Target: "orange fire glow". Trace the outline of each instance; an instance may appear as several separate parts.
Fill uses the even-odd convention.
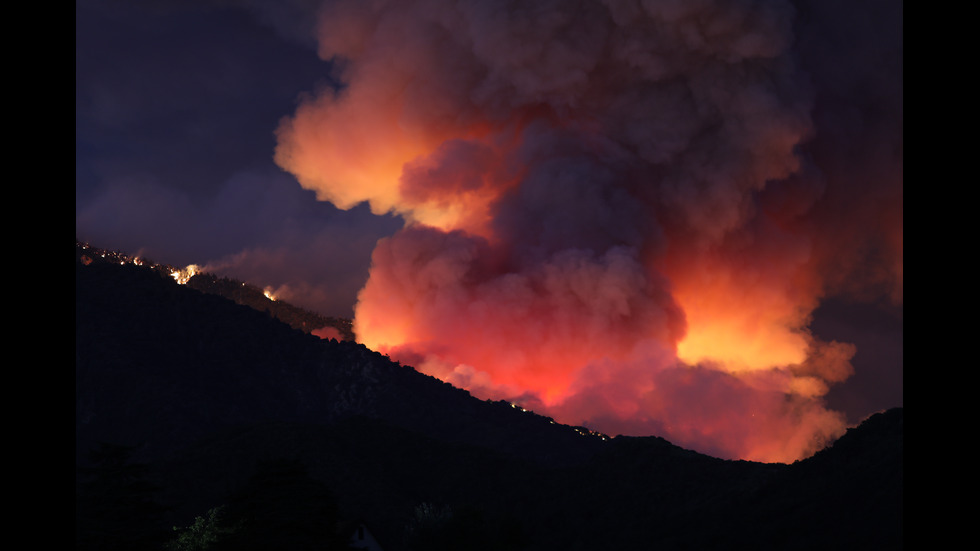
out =
[[[395,213],[406,219],[405,229],[377,243],[368,280],[358,296],[354,327],[359,342],[482,397],[508,400],[571,425],[585,425],[609,434],[657,434],[682,445],[724,457],[786,462],[808,456],[845,430],[843,415],[825,408],[823,395],[851,374],[852,345],[817,340],[807,327],[832,278],[827,253],[844,241],[821,227],[820,184],[807,173],[799,152],[813,134],[808,83],[785,52],[791,43],[789,8],[777,5],[745,13],[710,2],[684,7],[614,5],[587,1],[553,3],[551,17],[519,4],[509,11],[485,10],[482,3],[451,3],[434,10],[429,2],[362,3],[333,2],[318,25],[323,59],[343,59],[345,89],[308,98],[278,130],[277,162],[321,198],[345,209],[366,201],[376,214]],[[888,218],[901,244],[900,201],[898,215]]]

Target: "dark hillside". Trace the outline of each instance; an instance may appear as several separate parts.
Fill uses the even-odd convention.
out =
[[[85,265],[96,263],[105,263],[117,265],[133,264],[141,266],[165,276],[176,278],[175,273],[185,279],[184,285],[202,292],[223,297],[237,303],[265,313],[295,329],[308,333],[325,329],[333,329],[340,338],[337,340],[354,340],[351,320],[323,315],[300,308],[287,302],[272,298],[262,289],[244,282],[201,271],[191,273],[167,264],[158,264],[149,259],[134,257],[122,252],[102,249],[76,241],[76,257]]]
[[[489,446],[520,455],[558,462],[590,455],[602,442],[505,403],[477,401],[464,391],[395,362],[354,342],[320,339],[294,329],[253,309],[182,286],[154,271],[127,264],[76,264],[76,396],[77,436],[82,444],[97,440],[144,445],[143,453],[163,454],[220,429],[266,421],[325,423],[356,415],[366,415],[422,431],[434,437]]]
[[[719,460],[682,449],[656,437],[603,440],[502,402],[484,401],[350,341],[321,340],[253,308],[178,284],[167,273],[127,263],[82,262],[76,254],[76,431],[78,548],[113,548],[105,540],[132,542],[142,535],[144,548],[158,548],[172,525],[186,526],[220,505],[239,531],[226,541],[259,542],[330,522],[339,526],[363,520],[387,549],[701,549],[902,548],[902,410],[891,411],[850,432],[833,447],[793,466]],[[315,528],[307,539],[328,550],[338,533]],[[118,526],[119,511],[128,511],[127,531]],[[90,460],[101,449],[101,462]]]

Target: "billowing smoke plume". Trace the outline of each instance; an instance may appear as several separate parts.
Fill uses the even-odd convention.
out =
[[[528,2],[488,0],[354,0],[327,3],[319,13],[318,40],[320,57],[335,60],[344,88],[307,97],[278,131],[277,162],[307,187],[343,209],[367,201],[375,213],[397,213],[407,222],[403,230],[378,243],[356,310],[355,330],[362,343],[486,398],[509,399],[566,423],[581,424],[612,434],[654,434],[716,456],[788,462],[811,454],[844,430],[844,418],[821,401],[830,386],[849,378],[854,346],[815,339],[806,328],[823,295],[853,287],[868,291],[888,282],[901,301],[901,120],[898,124],[898,152],[881,150],[875,164],[889,163],[889,173],[876,172],[864,158],[841,161],[834,143],[851,143],[850,155],[868,151],[875,124],[822,141],[816,114],[833,122],[838,95],[820,95],[818,58],[831,49],[807,33],[800,10],[786,2],[723,0],[559,0]]]

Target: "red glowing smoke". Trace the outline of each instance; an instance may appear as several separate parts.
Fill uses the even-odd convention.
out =
[[[717,456],[788,462],[811,454],[844,430],[844,418],[821,401],[830,386],[849,378],[854,346],[815,339],[806,326],[823,296],[853,283],[867,290],[887,279],[901,301],[901,164],[872,185],[849,185],[867,175],[833,163],[834,150],[816,138],[815,91],[793,47],[795,10],[787,3],[708,0],[695,2],[569,1],[532,2],[403,0],[332,2],[321,10],[318,31],[321,58],[338,61],[345,88],[306,99],[278,131],[277,162],[320,198],[345,208],[367,201],[375,213],[399,213],[407,226],[375,248],[371,271],[356,308],[355,333],[363,344],[483,397],[515,401],[557,420],[615,434],[653,434]],[[882,190],[888,195],[869,211],[862,201]],[[869,246],[878,251],[876,270],[865,269]]]

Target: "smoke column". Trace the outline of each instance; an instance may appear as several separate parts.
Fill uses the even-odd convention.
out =
[[[811,314],[828,293],[887,291],[900,303],[902,258],[901,119],[897,121],[898,152],[870,144],[877,128],[870,119],[858,133],[841,130],[823,140],[820,116],[833,124],[838,94],[820,92],[814,80],[840,66],[816,62],[833,48],[799,22],[802,10],[786,2],[709,0],[659,1],[610,0],[496,1],[331,1],[319,11],[317,34],[320,57],[333,60],[345,87],[307,96],[277,131],[276,162],[321,198],[345,209],[366,201],[376,214],[395,213],[405,219],[404,229],[378,243],[355,310],[355,333],[363,344],[485,398],[510,400],[564,423],[581,424],[612,434],[656,435],[718,457],[789,462],[812,454],[845,430],[844,418],[822,402],[829,387],[850,377],[853,345],[818,341],[807,328]],[[835,144],[847,144],[849,155],[871,155],[843,161]]]

